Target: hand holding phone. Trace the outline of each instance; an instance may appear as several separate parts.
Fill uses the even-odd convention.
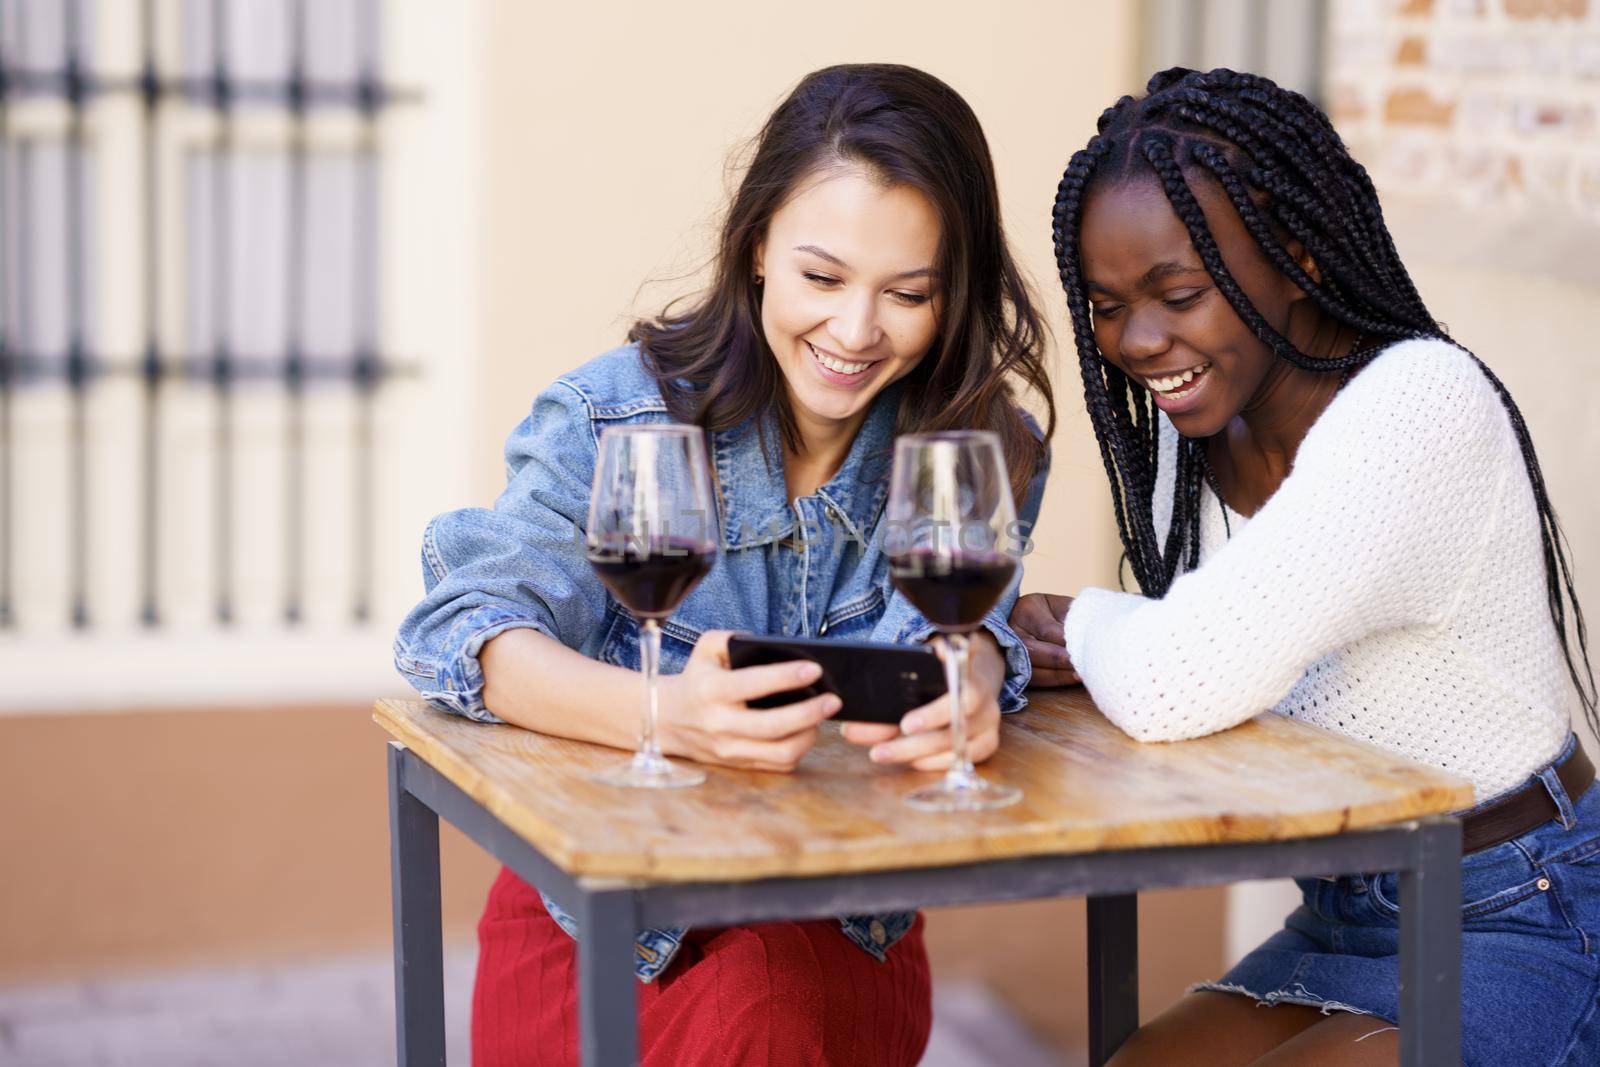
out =
[[[660,724],[662,745],[669,754],[683,756],[698,762],[747,769],[790,772],[819,738],[818,725],[839,710],[839,698],[829,693],[794,701],[768,711],[751,710],[748,702],[810,685],[819,674],[816,665],[804,662],[774,664],[742,670],[733,669],[728,656],[729,631],[708,631],[700,636],[682,673],[662,677]]]
[[[841,720],[898,725],[904,714],[929,703],[947,692],[942,664],[932,650],[924,646],[735,634],[728,640],[729,663],[736,669],[794,661],[810,661],[819,665],[822,673],[810,685],[748,701],[750,708],[778,707],[827,694],[837,694],[843,705],[834,717]]]

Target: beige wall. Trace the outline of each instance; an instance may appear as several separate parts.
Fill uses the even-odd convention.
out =
[[[1064,160],[1088,138],[1099,111],[1133,84],[1134,5],[1016,0],[982,6],[943,0],[915,7],[828,1],[794,9],[718,1],[683,4],[495,5],[490,64],[488,209],[490,279],[486,296],[486,375],[472,453],[478,465],[477,499],[488,499],[502,483],[499,446],[539,389],[568,368],[620,342],[632,311],[650,312],[693,285],[662,280],[693,271],[703,260],[731,179],[725,163],[805,72],[839,61],[897,61],[919,66],[946,80],[969,101],[985,127],[997,165],[1007,228],[1061,341],[1070,342],[1050,249],[1049,212]],[[1104,478],[1082,408],[1073,360],[1059,367],[1061,428],[1042,523],[1055,533],[1029,561],[1025,586],[1060,591],[1108,578],[1117,553]]]

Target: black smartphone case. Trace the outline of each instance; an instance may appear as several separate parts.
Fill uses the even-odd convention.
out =
[[[810,686],[775,694],[748,702],[753,709],[785,706],[829,691],[840,696],[843,706],[834,718],[843,720],[897,724],[905,714],[947,693],[942,661],[928,648],[904,645],[736,634],[729,640],[729,658],[732,669],[804,659],[814,660],[824,668],[821,677]]]

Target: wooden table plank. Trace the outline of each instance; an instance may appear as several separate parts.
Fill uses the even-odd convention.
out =
[[[628,758],[626,753],[507,726],[484,725],[433,709],[420,701],[380,701],[373,717],[378,723],[565,870],[575,875],[659,882],[748,879],[930,866],[1041,854],[1169,845],[1258,841],[1323,835],[1468,807],[1474,796],[1468,782],[1365,744],[1270,713],[1211,737],[1170,744],[1140,744],[1109,723],[1080,689],[1030,692],[1030,709],[1005,719],[1000,750],[979,772],[1023,788],[1021,804],[982,814],[920,813],[901,803],[903,794],[938,775],[874,766],[827,723],[823,740],[790,775],[708,768],[708,781],[698,788],[664,791],[618,789],[588,780],[591,771]]]

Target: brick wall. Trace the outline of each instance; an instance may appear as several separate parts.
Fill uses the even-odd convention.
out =
[[[1336,124],[1383,191],[1453,199],[1460,206],[1543,213],[1558,207],[1600,224],[1600,0],[1333,0],[1330,10],[1326,101]]]

